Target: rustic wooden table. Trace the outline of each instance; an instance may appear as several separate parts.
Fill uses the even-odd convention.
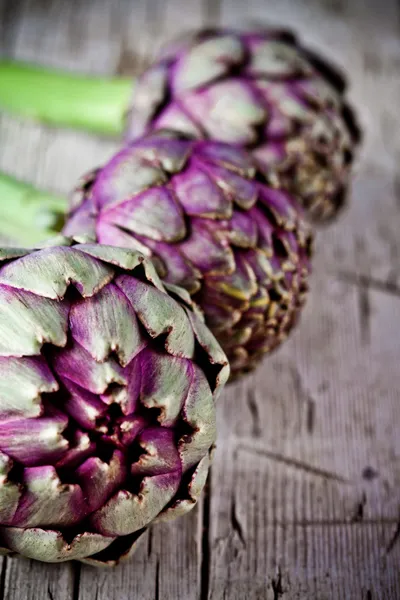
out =
[[[349,72],[352,81],[351,98],[359,109],[366,136],[349,209],[336,224],[318,232],[312,291],[301,325],[286,345],[263,363],[258,372],[227,389],[219,405],[219,440],[208,488],[199,507],[176,523],[154,526],[131,563],[112,570],[97,570],[77,564],[49,565],[3,557],[0,580],[0,598],[10,600],[176,600],[337,599],[400,599],[400,234],[400,180],[397,168],[400,155],[400,8],[396,0],[171,0],[137,1],[111,0],[0,0],[1,38],[4,53],[24,59],[92,73],[137,72],[165,39],[185,28],[255,19],[294,26],[310,45],[332,57]],[[0,169],[64,193],[81,173],[107,159],[118,144],[69,131],[59,131],[0,116]]]

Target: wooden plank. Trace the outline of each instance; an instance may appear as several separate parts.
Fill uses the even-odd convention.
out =
[[[286,565],[288,598],[363,597],[361,590],[371,589],[374,597],[397,598],[396,594],[389,595],[390,585],[396,585],[396,561],[391,562],[386,575],[383,566],[375,566],[374,577],[380,573],[380,583],[368,588],[365,577],[370,571],[368,558],[373,549],[384,554],[388,539],[398,526],[400,490],[399,391],[399,378],[395,364],[400,348],[389,333],[390,317],[399,320],[400,303],[398,299],[379,292],[371,293],[371,317],[368,346],[364,345],[363,325],[358,316],[358,288],[318,273],[318,283],[297,333],[278,353],[263,364],[258,372],[229,389],[221,401],[219,419],[220,438],[213,468],[211,513],[213,517],[210,539],[211,571],[209,598],[264,598],[276,579],[277,557],[282,556],[281,535],[289,535],[292,550],[281,558]],[[301,552],[319,556],[318,568],[310,571],[310,562],[300,567]],[[348,568],[348,553],[358,554],[360,562]],[[304,531],[311,532],[307,538],[308,550],[304,549]],[[362,543],[370,549],[363,555],[358,545]],[[378,533],[383,523],[386,529],[383,537]],[[344,544],[350,549],[344,553]]]
[[[390,542],[393,537],[394,526],[379,524],[284,526],[266,526],[259,518],[259,507],[247,509],[250,528],[258,537],[245,537],[243,543],[234,539],[234,533],[219,539],[214,551],[222,557],[220,562],[224,565],[217,573],[210,589],[210,597],[214,600],[280,600],[301,600],[306,598],[322,600],[341,600],[358,599],[395,600],[400,594],[398,567],[400,557],[399,546],[390,551]],[[337,556],[343,556],[341,564],[337,564]]]
[[[60,1],[41,3],[25,3],[14,19],[14,46],[7,51],[20,59],[33,60],[59,67],[97,73],[127,72],[135,73],[142,67],[145,54],[152,55],[172,29],[172,25],[180,8],[180,3],[169,3],[167,12],[163,8],[163,3],[153,3],[151,8],[144,3],[137,3],[133,9],[129,2],[87,2],[83,1],[68,5]],[[190,600],[198,597],[200,585],[200,548],[197,540],[201,537],[201,508],[194,511],[178,525],[166,524],[157,526],[138,550],[133,561],[114,570],[98,571],[89,567],[63,565],[58,568],[63,575],[58,582],[65,596],[60,596],[53,570],[43,572],[43,566],[32,562],[4,559],[11,565],[10,576],[4,578],[4,598],[45,598],[49,588],[49,598],[72,598],[81,600],[124,597],[129,592],[134,597],[152,600],[156,597]],[[4,151],[0,153],[1,168],[41,185],[66,193],[83,172],[105,161],[118,147],[118,141],[100,140],[84,134],[48,128],[6,117],[0,117],[0,134]],[[199,26],[203,13],[201,8],[196,12],[194,2],[189,20],[191,26]],[[41,573],[40,584],[33,583],[32,577],[36,577]],[[24,582],[23,586],[15,587],[16,580]]]
[[[201,535],[201,507],[199,506],[178,522],[154,525],[130,561],[113,569],[99,569],[83,566],[80,571],[79,586],[79,600],[117,600],[135,598],[150,600],[165,598],[177,600],[195,600],[199,598],[201,557],[199,543]]]
[[[76,577],[77,571],[71,563],[59,565],[55,565],[45,564],[34,561],[18,558],[11,558],[7,557],[3,558],[2,573],[2,588],[0,588],[0,598],[6,600],[76,600],[73,597],[74,590],[79,582]]]
[[[199,577],[199,564],[200,556],[196,537],[198,532],[199,521],[198,508],[181,520],[179,525],[173,523],[156,525],[151,529],[131,560],[127,563],[113,569],[97,569],[89,567],[82,567],[80,574],[79,589],[79,600],[88,600],[94,598],[98,600],[119,600],[126,597],[147,600],[153,600],[157,598],[173,598],[179,600],[194,600],[198,598],[200,584]]]
[[[229,388],[220,404],[219,424],[220,440],[213,468],[211,510],[209,598],[396,598],[399,594],[399,572],[396,542],[391,549],[391,540],[398,527],[400,498],[399,378],[397,365],[400,347],[392,328],[400,316],[400,303],[396,285],[399,265],[397,248],[400,219],[393,183],[395,175],[393,159],[382,142],[382,123],[389,112],[395,132],[400,124],[400,114],[393,115],[395,91],[399,89],[398,65],[393,67],[400,43],[392,21],[399,10],[393,1],[384,15],[377,7],[369,15],[366,3],[280,1],[272,7],[256,0],[246,4],[247,16],[292,26],[311,44],[348,69],[352,83],[351,96],[355,105],[361,107],[361,119],[369,128],[349,209],[335,225],[318,233],[311,295],[301,324],[294,336],[251,377]],[[225,0],[222,6],[223,23],[235,21],[240,13],[240,2]],[[376,63],[374,82],[363,62],[372,45]],[[376,76],[385,92],[376,92]],[[390,139],[392,153],[396,143],[394,134]]]
[[[313,289],[300,326],[292,338],[254,374],[228,390],[221,402],[220,427],[222,435],[248,440],[258,449],[264,444],[276,452],[313,464],[328,472],[339,473],[343,479],[352,481],[351,491],[355,490],[355,483],[362,480],[362,472],[368,465],[381,473],[380,485],[386,487],[385,481],[396,487],[399,481],[399,464],[396,460],[400,447],[395,425],[399,416],[397,402],[400,379],[396,366],[400,343],[390,332],[394,322],[400,318],[400,305],[398,298],[381,292],[369,292],[367,316],[363,312],[360,287],[336,279],[322,272],[323,264],[317,261]],[[375,511],[374,516],[397,516],[397,506],[395,500]],[[230,400],[235,403],[235,412],[231,410]],[[351,460],[342,460],[351,454]],[[342,445],[337,448],[338,439]]]

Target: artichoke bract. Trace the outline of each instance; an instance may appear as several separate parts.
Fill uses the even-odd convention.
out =
[[[233,376],[252,370],[265,353],[271,351],[284,340],[296,322],[306,295],[310,269],[311,233],[303,218],[301,209],[287,191],[271,187],[253,157],[245,150],[218,142],[190,140],[174,132],[160,131],[136,141],[118,153],[102,169],[92,172],[83,178],[72,197],[70,218],[64,230],[66,235],[80,235],[87,231],[101,243],[133,248],[152,258],[161,277],[170,283],[184,287],[204,312],[206,323],[214,333],[229,359]]]
[[[345,83],[343,77],[329,64],[302,47],[291,33],[284,31],[264,29],[250,32],[240,32],[232,30],[213,30],[201,31],[176,41],[166,48],[158,61],[140,76],[134,89],[126,139],[132,140],[153,129],[168,128],[188,133],[199,138],[207,138],[247,147],[252,150],[266,174],[275,168],[282,183],[299,197],[311,218],[318,220],[326,220],[333,216],[343,204],[355,150],[360,135],[353,112],[344,99]]]
[[[215,437],[215,400],[230,371],[224,354],[183,290],[171,285],[169,294],[149,261],[133,251],[60,238],[38,250],[0,248],[0,550],[52,563],[76,559],[94,564],[114,564],[130,555],[139,537],[151,522],[180,515],[193,507],[205,482]]]

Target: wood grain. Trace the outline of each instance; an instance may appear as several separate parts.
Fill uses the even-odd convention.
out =
[[[219,440],[208,489],[197,509],[176,523],[155,526],[144,539],[131,563],[112,570],[99,571],[88,567],[40,565],[30,561],[3,558],[0,579],[0,599],[44,600],[194,600],[389,599],[400,599],[400,386],[398,325],[400,321],[400,183],[397,167],[400,151],[400,9],[396,0],[281,0],[276,2],[261,0],[177,0],[119,1],[85,0],[68,3],[58,0],[0,0],[2,51],[10,56],[92,73],[137,73],[152,57],[164,40],[186,29],[207,25],[239,23],[249,19],[294,27],[309,45],[333,58],[349,74],[351,99],[358,109],[365,134],[349,208],[336,223],[318,232],[312,291],[301,324],[291,339],[254,374],[228,388],[218,407]],[[79,175],[107,159],[119,145],[117,140],[96,139],[85,134],[39,126],[0,115],[0,168],[54,190],[66,193]]]

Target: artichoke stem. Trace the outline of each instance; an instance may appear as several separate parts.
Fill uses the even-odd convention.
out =
[[[34,245],[59,233],[63,226],[68,204],[67,199],[60,196],[39,190],[28,184],[0,172],[0,243],[8,242],[25,246]]]
[[[83,130],[102,135],[121,135],[125,127],[125,122],[133,87],[132,78],[118,78],[92,77],[45,68],[16,61],[2,60],[0,64],[0,109],[23,117],[32,119],[51,125]]]

